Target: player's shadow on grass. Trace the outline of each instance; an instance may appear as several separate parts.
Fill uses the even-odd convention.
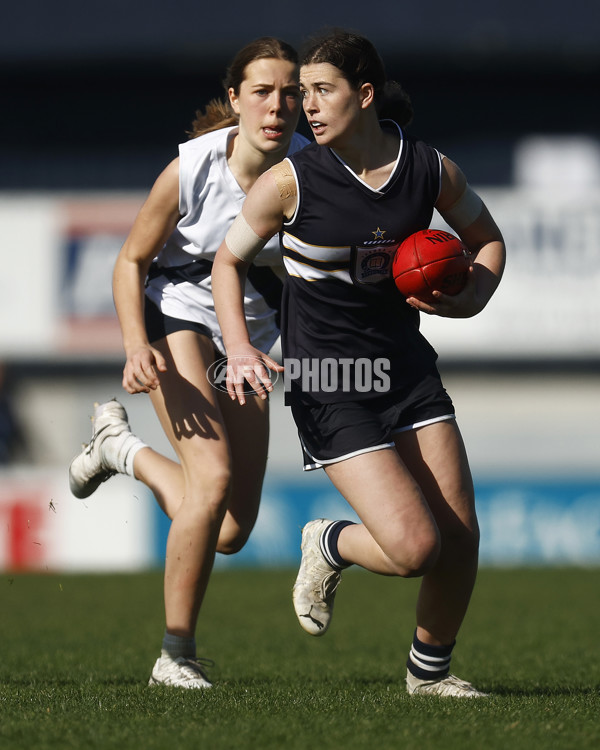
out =
[[[568,686],[542,685],[527,687],[500,685],[489,686],[477,684],[477,687],[483,691],[488,693],[491,697],[538,697],[569,696],[580,697],[588,695],[600,695],[600,685],[580,685]]]
[[[251,676],[244,676],[240,678],[239,674],[231,679],[225,676],[215,682],[215,687],[228,687],[232,689],[271,689],[279,687],[283,689],[294,689],[301,684],[304,689],[313,685],[316,693],[327,689],[333,692],[353,690],[359,691],[371,689],[375,692],[382,690],[392,690],[404,694],[406,690],[403,678],[398,679],[390,677],[332,677],[325,676],[310,678],[299,675],[297,681],[288,677],[284,678],[278,675],[257,677]],[[477,688],[488,694],[490,698],[521,697],[569,697],[600,696],[600,685],[541,685],[533,686],[489,685],[477,682]],[[436,697],[430,696],[419,696],[427,699]]]

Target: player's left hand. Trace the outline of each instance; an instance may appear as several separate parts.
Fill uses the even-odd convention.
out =
[[[451,296],[438,291],[432,292],[435,300],[431,302],[423,301],[415,297],[410,297],[405,300],[409,305],[425,314],[451,318],[466,318],[471,317],[479,313],[485,305],[478,297],[475,276],[473,266],[471,266],[467,283],[461,292]]]
[[[233,351],[228,349],[227,373],[226,384],[228,394],[232,400],[237,400],[241,405],[245,404],[245,383],[249,384],[253,392],[263,400],[268,397],[268,393],[273,391],[273,383],[271,379],[271,372],[283,372],[283,366],[278,363],[266,354],[248,345]]]

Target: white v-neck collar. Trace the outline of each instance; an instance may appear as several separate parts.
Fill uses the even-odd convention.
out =
[[[360,177],[347,164],[332,148],[328,149],[339,162],[352,176],[363,187],[376,194],[380,194],[384,193],[387,187],[395,177],[398,169],[404,145],[403,133],[399,125],[394,120],[383,120],[382,123],[391,123],[396,126],[399,136],[399,145],[398,154],[391,172],[387,180],[380,186],[375,188],[370,185]]]

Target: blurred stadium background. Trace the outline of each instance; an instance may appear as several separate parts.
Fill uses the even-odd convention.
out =
[[[119,396],[128,409],[133,429],[148,442],[170,453],[147,400],[121,392],[122,351],[109,285],[113,262],[146,192],[185,136],[195,110],[220,93],[225,66],[238,47],[257,36],[275,34],[296,44],[326,24],[353,28],[372,38],[384,57],[390,76],[403,82],[417,110],[411,130],[456,160],[485,199],[506,235],[509,259],[505,280],[488,309],[473,321],[423,320],[423,326],[440,354],[440,366],[457,408],[477,484],[483,537],[482,558],[485,565],[600,564],[600,126],[597,110],[600,64],[600,17],[590,0],[483,3],[467,0],[452,8],[439,0],[405,2],[333,0],[318,8],[250,6],[240,0],[208,6],[186,0],[83,3],[70,0],[23,0],[5,11],[0,37],[3,115],[0,119],[0,235],[3,249],[0,282],[0,430],[3,442],[0,471],[0,570],[140,570],[161,565],[167,525],[144,486],[119,476],[85,502],[75,500],[68,491],[67,465],[89,434],[93,401]],[[219,565],[290,565],[298,559],[299,526],[314,515],[348,516],[343,503],[323,475],[302,475],[294,428],[278,391],[272,400],[272,448],[262,510],[251,542],[236,559],[219,560]]]

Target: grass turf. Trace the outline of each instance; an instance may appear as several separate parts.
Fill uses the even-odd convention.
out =
[[[145,687],[163,633],[162,577],[159,572],[130,575],[3,575],[0,579],[0,745],[4,750],[57,748],[234,749],[284,750],[373,748],[563,750],[600,747],[600,570],[594,569],[481,570],[477,588],[453,658],[453,672],[492,694],[487,700],[465,701],[407,696],[404,689],[405,659],[414,626],[414,604],[419,581],[384,578],[353,570],[345,573],[336,604],[335,623],[324,638],[311,638],[299,628],[291,607],[290,591],[295,571],[221,570],[214,574],[198,629],[199,653],[215,659],[213,690],[197,691]]]

